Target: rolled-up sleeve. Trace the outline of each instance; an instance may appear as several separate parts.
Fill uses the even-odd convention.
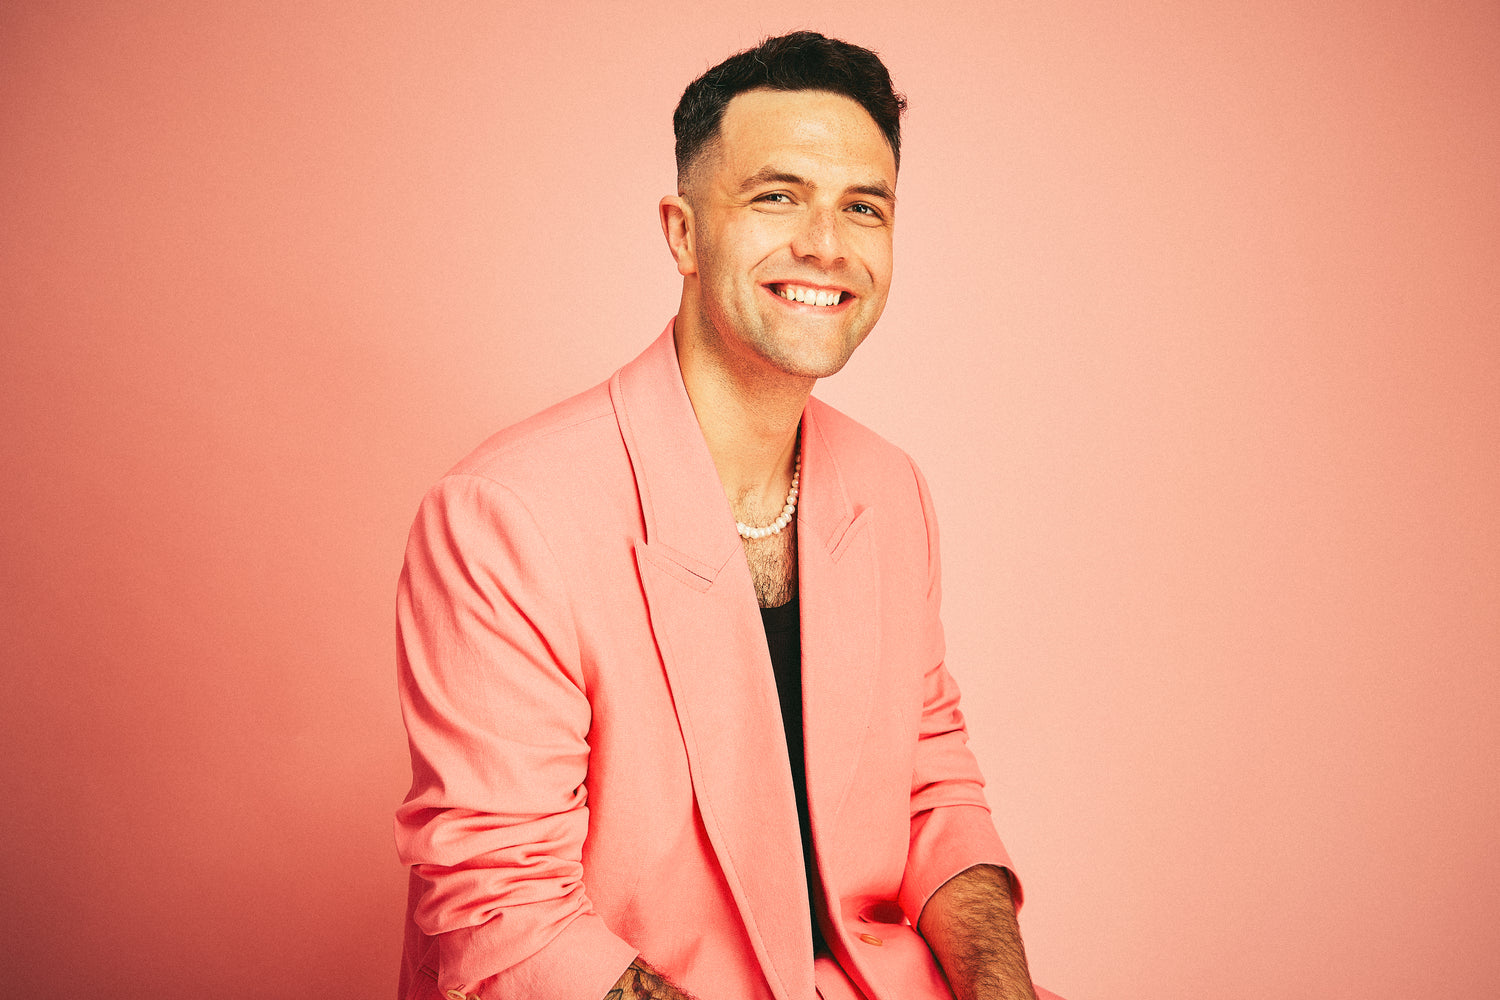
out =
[[[927,533],[928,563],[925,625],[925,662],[922,709],[911,791],[911,824],[907,863],[899,895],[900,906],[915,926],[929,897],[949,879],[976,864],[990,864],[1011,870],[1017,906],[1021,891],[1008,853],[997,833],[983,791],[983,778],[970,748],[956,683],[944,665],[945,649],[940,620],[941,572],[936,519],[925,480],[913,464]]]
[[[588,827],[587,787],[591,712],[566,588],[542,533],[522,501],[503,485],[476,475],[447,476],[424,499],[411,533],[398,592],[399,694],[410,747],[414,782],[396,817],[397,850],[421,882],[413,916],[421,931],[438,939],[439,987],[484,997],[523,996],[561,1000],[599,1000],[636,954],[633,948],[610,931],[591,905],[583,878],[582,849]]]

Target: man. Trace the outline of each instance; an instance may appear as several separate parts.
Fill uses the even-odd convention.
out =
[[[906,455],[809,395],[817,379],[838,372],[880,316],[891,278],[901,99],[873,52],[802,31],[732,57],[689,86],[675,114],[679,192],[660,201],[661,226],[683,282],[679,314],[648,350],[604,384],[494,436],[428,493],[413,528],[399,595],[401,691],[415,779],[397,820],[398,847],[413,873],[401,996],[452,998],[848,998],[1034,997],[1014,916],[1020,896],[990,819],[942,653],[935,525],[925,484]]]

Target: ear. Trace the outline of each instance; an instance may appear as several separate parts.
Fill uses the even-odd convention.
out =
[[[665,238],[680,275],[687,276],[696,274],[696,258],[693,234],[693,212],[686,199],[679,195],[670,195],[662,198],[659,204],[660,221]]]

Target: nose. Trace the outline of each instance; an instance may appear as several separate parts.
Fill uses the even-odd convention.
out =
[[[827,265],[844,258],[837,209],[831,206],[812,206],[805,212],[791,243],[791,250],[800,259],[819,261]]]

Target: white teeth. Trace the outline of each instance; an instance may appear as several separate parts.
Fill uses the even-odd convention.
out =
[[[817,306],[827,306],[837,304],[842,299],[842,293],[838,291],[805,288],[797,286],[783,285],[777,293],[789,300]]]

